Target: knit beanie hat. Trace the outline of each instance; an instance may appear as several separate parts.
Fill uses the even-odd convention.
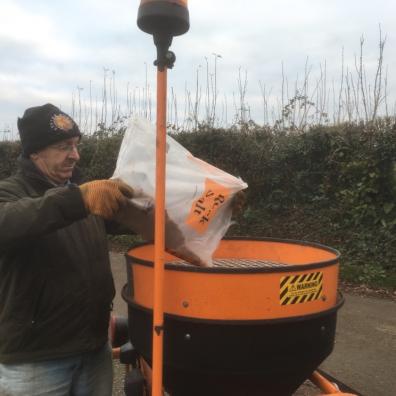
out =
[[[57,142],[82,135],[76,123],[68,115],[52,104],[46,104],[42,106],[33,107],[26,109],[22,118],[19,118],[17,123],[21,141],[22,151],[22,156],[27,158],[31,154]]]

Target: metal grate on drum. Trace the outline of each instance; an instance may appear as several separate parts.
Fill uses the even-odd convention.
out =
[[[275,268],[284,267],[288,264],[266,260],[236,258],[234,259],[230,258],[225,259],[213,259],[213,266],[210,268],[224,268],[239,269],[262,268]],[[193,265],[183,260],[176,260],[178,261],[173,261],[168,264],[182,265],[187,266],[193,266]]]

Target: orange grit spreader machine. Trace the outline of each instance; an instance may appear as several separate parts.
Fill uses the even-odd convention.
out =
[[[123,321],[112,321],[111,331],[114,344],[123,345],[113,351],[128,368],[125,383],[125,392],[127,396],[250,396],[290,396],[307,379],[311,379],[323,394],[339,394],[349,392],[349,388],[338,382],[338,386],[317,371],[317,367],[331,353],[334,343],[337,312],[344,300],[337,292],[339,254],[336,250],[320,245],[296,241],[268,239],[234,239],[222,240],[214,255],[214,266],[209,268],[196,267],[165,253],[164,229],[166,157],[166,109],[167,69],[173,67],[175,56],[169,49],[173,37],[185,33],[189,28],[189,15],[186,0],[141,0],[137,22],[140,29],[152,35],[157,49],[157,137],[155,209],[155,243],[134,247],[127,254],[127,282],[121,294],[128,305],[128,318]],[[126,336],[120,337],[122,326]]]
[[[343,298],[337,291],[339,264],[339,254],[336,250],[317,244],[289,240],[265,239],[239,239],[223,239],[214,255],[213,267],[207,268],[193,266],[169,254],[165,256],[164,293],[164,317],[163,390],[172,396],[264,396],[291,396],[307,378],[312,380],[324,394],[341,393],[342,389],[352,391],[343,384],[338,387],[317,372],[317,368],[332,351],[334,345],[337,313],[343,302]],[[126,254],[127,282],[122,291],[123,298],[128,304],[128,337],[133,346],[136,360],[136,369],[141,370],[144,385],[138,385],[149,395],[151,382],[154,273],[154,244],[145,244],[133,248]],[[145,393],[129,393],[134,396]]]

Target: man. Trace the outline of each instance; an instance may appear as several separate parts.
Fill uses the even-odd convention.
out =
[[[18,174],[0,182],[0,396],[74,395],[111,396],[112,372],[111,351],[108,345],[108,325],[114,289],[109,260],[104,219],[111,219],[116,212],[127,203],[133,192],[131,188],[121,182],[110,180],[93,181],[79,186],[75,176],[75,165],[79,159],[78,146],[81,135],[78,127],[70,117],[51,104],[27,109],[18,122],[22,151]]]

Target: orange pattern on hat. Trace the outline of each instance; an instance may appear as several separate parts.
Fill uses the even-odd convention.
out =
[[[73,122],[71,118],[63,114],[57,114],[59,115],[54,115],[51,119],[51,126],[54,128],[60,129],[66,131],[70,131],[73,127]]]

